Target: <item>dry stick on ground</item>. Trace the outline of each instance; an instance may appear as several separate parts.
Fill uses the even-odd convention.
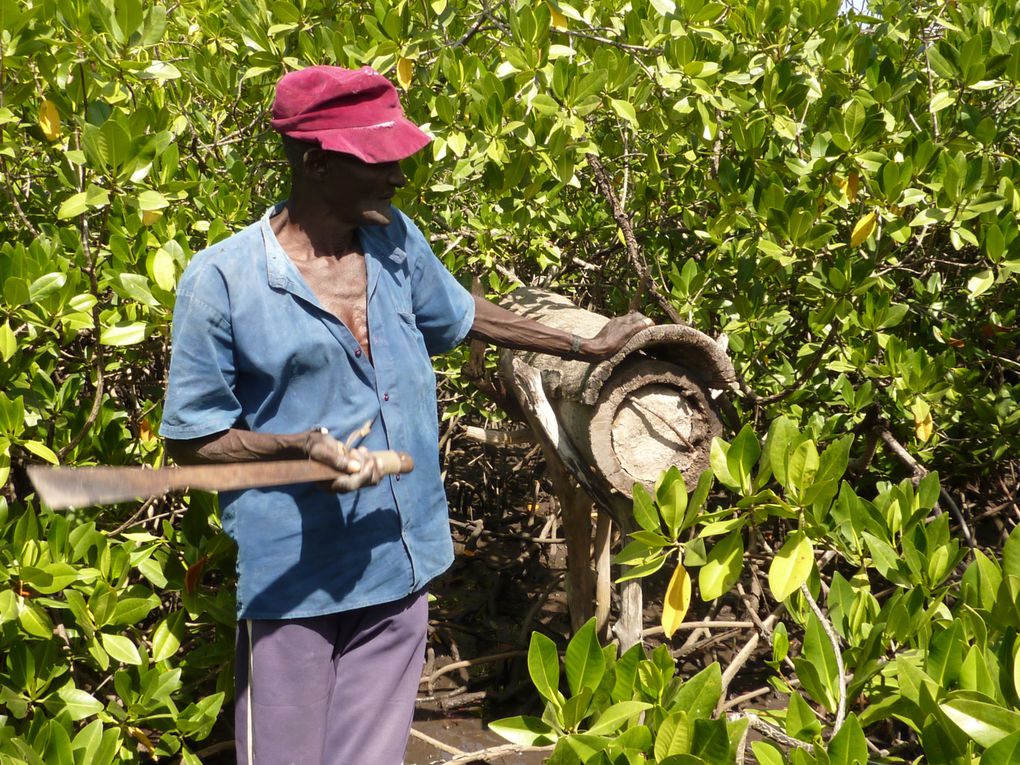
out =
[[[512,744],[506,744],[478,751],[465,753],[445,762],[444,765],[467,765],[478,762],[490,762],[495,759],[528,752],[550,752],[554,749],[553,745],[545,746],[527,746]]]
[[[466,754],[464,751],[452,746],[448,745],[441,741],[431,737],[411,727],[410,732],[411,737],[416,738],[445,753],[457,756],[462,756]]]
[[[616,196],[609,176],[600,160],[593,155],[588,155],[588,162],[593,172],[596,184],[609,203],[614,217],[624,237],[628,259],[638,274],[641,281],[641,288],[632,296],[631,309],[637,309],[643,289],[648,291],[673,323],[683,324],[681,316],[653,282],[650,271],[639,250],[631,222]]]
[[[438,678],[450,672],[465,668],[496,661],[528,655],[526,650],[513,650],[475,658],[452,662],[439,668],[431,673],[428,677],[421,678],[420,683],[427,681],[430,685],[435,682]]]

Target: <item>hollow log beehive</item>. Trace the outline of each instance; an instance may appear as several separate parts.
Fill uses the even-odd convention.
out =
[[[628,499],[636,482],[652,489],[660,474],[675,464],[690,487],[708,465],[712,437],[721,434],[721,425],[713,404],[713,396],[734,386],[735,373],[722,347],[702,332],[685,325],[660,325],[640,331],[613,357],[596,365],[542,354],[505,350],[541,372],[544,391],[564,432],[589,464],[596,478]],[[546,324],[585,337],[595,336],[609,319],[577,307],[567,299],[544,290],[521,287],[503,301],[508,308]]]

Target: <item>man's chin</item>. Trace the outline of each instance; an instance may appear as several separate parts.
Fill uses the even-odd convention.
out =
[[[386,226],[393,222],[393,210],[388,204],[388,206],[367,210],[363,213],[362,217],[364,225],[379,225]]]

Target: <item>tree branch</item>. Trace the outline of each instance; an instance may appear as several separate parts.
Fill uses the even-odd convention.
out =
[[[652,281],[650,271],[639,250],[631,222],[621,205],[613,189],[609,176],[600,160],[593,155],[588,155],[588,162],[592,170],[597,186],[609,203],[614,217],[624,237],[628,259],[639,275],[641,286],[631,299],[631,309],[637,308],[644,288],[652,295],[660,307],[670,318],[673,323],[682,324],[682,318],[670,302],[658,289]]]

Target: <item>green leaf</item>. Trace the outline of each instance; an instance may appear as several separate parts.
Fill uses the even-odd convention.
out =
[[[1002,555],[1002,574],[1009,575],[1020,577],[1020,526],[1015,526],[1007,538],[1003,546]]]
[[[144,211],[159,210],[169,207],[169,203],[165,196],[159,192],[154,190],[147,190],[140,193],[137,200],[140,209]]]
[[[788,466],[788,487],[795,496],[799,497],[813,484],[820,462],[816,446],[813,440],[808,439],[799,444],[790,456]]]
[[[101,633],[101,642],[104,649],[111,657],[126,664],[135,665],[141,664],[141,657],[133,641],[128,637],[121,635],[115,635],[107,633]]]
[[[21,627],[25,632],[32,636],[45,639],[51,638],[53,634],[53,625],[51,619],[45,611],[35,604],[26,602],[19,613],[18,620]]]
[[[979,765],[1014,765],[1020,761],[1020,730],[1019,730],[999,740],[982,754]]]
[[[633,511],[635,519],[641,528],[650,531],[656,532],[660,530],[659,516],[654,506],[651,496],[642,484],[635,483],[633,489]]]
[[[101,344],[112,346],[124,346],[133,345],[142,342],[145,338],[147,327],[146,322],[134,322],[126,324],[111,326],[104,329],[101,334],[100,339]]]
[[[550,638],[537,631],[532,633],[528,654],[528,666],[531,679],[541,696],[555,705],[559,706],[559,658],[555,644]]]
[[[31,302],[35,303],[40,301],[52,294],[60,290],[66,282],[67,276],[62,273],[50,273],[40,277],[32,282],[29,287],[29,298]]]
[[[753,741],[750,745],[755,758],[760,765],[785,765],[786,761],[783,756],[781,751],[773,744],[763,741]]]
[[[172,613],[159,623],[152,635],[152,658],[153,662],[163,661],[176,653],[180,646],[185,634],[185,614],[183,609]]]
[[[821,733],[822,728],[817,716],[814,711],[799,693],[793,692],[790,696],[790,700],[786,714],[785,723],[786,732],[793,737],[806,741],[811,741]]]
[[[630,567],[624,570],[620,576],[615,581],[619,583],[630,580],[649,576],[661,569],[667,559],[668,554],[660,554],[645,563]]]
[[[655,739],[654,752],[656,760],[660,761],[672,755],[686,754],[690,752],[691,739],[691,731],[687,713],[681,710],[670,714],[665,718],[659,728]]]
[[[706,502],[714,481],[714,477],[711,469],[706,469],[700,475],[695,489],[689,498],[687,508],[681,530],[685,530],[693,525],[697,522],[699,514],[703,508]]]
[[[58,465],[59,461],[58,457],[51,449],[41,442],[31,440],[22,442],[21,446],[34,455],[53,465]]]
[[[981,746],[987,748],[993,746],[1010,735],[1020,731],[1020,713],[995,704],[963,698],[954,698],[938,705],[948,718],[968,736]]]
[[[847,717],[839,731],[829,740],[827,751],[829,758],[830,765],[868,765],[868,751],[867,742],[860,724],[855,715],[851,712]]]
[[[801,654],[795,662],[796,670],[805,690],[809,692],[817,702],[823,704],[831,711],[835,709],[838,690],[838,670],[834,648],[820,621],[812,611],[808,614]]]
[[[706,563],[699,571],[699,590],[701,598],[705,601],[715,600],[727,592],[739,578],[743,563],[744,546],[740,530],[725,536],[710,549]]]
[[[566,650],[564,663],[568,686],[572,694],[578,694],[584,687],[594,691],[600,683],[605,671],[605,659],[596,636],[595,618],[591,618],[585,623],[569,642]]]
[[[591,735],[611,735],[616,733],[623,725],[629,719],[652,707],[649,703],[637,701],[621,701],[607,708],[597,719],[587,732]]]
[[[687,711],[690,719],[708,718],[713,714],[722,693],[721,670],[717,661],[713,663],[683,683],[677,693],[673,703],[673,708]]]
[[[738,483],[740,489],[745,495],[751,491],[751,471],[761,453],[761,448],[752,427],[746,423],[730,445],[726,456],[727,468],[730,476]]]
[[[967,283],[967,289],[972,299],[976,298],[988,291],[994,285],[996,276],[992,270],[988,269],[984,269],[969,279]]]
[[[18,349],[18,343],[17,338],[8,321],[3,324],[0,328],[0,360],[7,362],[14,356]]]
[[[57,214],[57,219],[62,220],[78,216],[85,212],[87,208],[87,192],[83,191],[75,194],[65,200],[58,209]]]
[[[104,709],[104,704],[86,691],[74,687],[73,683],[69,683],[47,698],[45,703],[47,708],[56,711],[62,710],[69,714],[72,721],[77,721],[99,713]]]
[[[716,478],[723,484],[729,488],[735,490],[740,490],[740,481],[730,473],[728,462],[728,451],[730,447],[727,443],[718,437],[714,437],[711,444],[710,451],[710,462],[712,470]]]
[[[814,566],[813,547],[809,539],[803,531],[798,530],[790,534],[780,550],[776,554],[770,566],[768,576],[769,586],[775,599],[780,602],[784,601],[805,583]]]
[[[540,719],[530,716],[516,716],[500,719],[488,724],[489,729],[511,742],[520,746],[544,746],[554,743],[558,736],[555,730]]]
[[[613,109],[619,117],[627,121],[635,130],[638,126],[638,122],[635,109],[631,103],[627,101],[611,98],[610,103]]]
[[[794,422],[785,416],[781,416],[772,422],[766,441],[766,447],[770,464],[774,475],[781,485],[789,491],[790,487],[788,473],[789,458],[801,435]]]
[[[687,506],[688,498],[685,482],[678,469],[674,466],[669,469],[663,482],[657,491],[657,499],[659,511],[672,539],[678,536],[684,519]]]

